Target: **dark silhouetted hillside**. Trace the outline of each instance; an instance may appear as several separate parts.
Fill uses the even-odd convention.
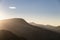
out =
[[[18,18],[13,18],[11,19],[1,20],[0,26],[1,24],[1,29],[8,30],[12,32],[18,36],[20,37],[21,36],[27,39],[28,40],[60,40],[60,33],[54,32],[56,31],[49,30],[44,28],[31,25],[27,23],[24,19]]]
[[[12,33],[12,32],[5,30],[0,30],[0,40],[26,40],[22,37],[19,37]]]

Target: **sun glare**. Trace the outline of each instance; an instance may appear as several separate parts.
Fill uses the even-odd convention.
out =
[[[1,17],[0,15],[0,20],[3,20],[4,18],[5,17]]]
[[[1,20],[5,19],[4,15],[0,14],[0,20]]]

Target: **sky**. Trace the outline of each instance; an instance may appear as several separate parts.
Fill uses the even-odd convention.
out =
[[[0,0],[0,19],[13,18],[22,18],[26,20],[28,22],[33,22],[39,24],[43,24],[48,25],[46,24],[51,25],[60,25],[60,0]]]

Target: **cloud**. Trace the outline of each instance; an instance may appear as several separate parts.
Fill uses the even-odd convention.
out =
[[[16,9],[16,7],[14,6],[10,6],[9,9]]]

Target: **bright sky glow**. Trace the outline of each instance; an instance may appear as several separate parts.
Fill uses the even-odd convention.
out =
[[[5,15],[1,13],[0,14],[0,20],[1,20],[5,19]]]
[[[0,2],[0,6],[2,6],[2,7],[0,7],[0,11],[1,13],[0,13],[0,19],[3,19],[3,18],[12,18],[12,17],[19,17],[19,18],[23,18],[29,22],[35,22],[35,23],[39,23],[40,24],[60,25],[60,1],[59,0],[4,0]],[[14,11],[13,9],[15,9]],[[1,11],[2,10],[2,12]],[[12,4],[13,4],[13,5]],[[12,10],[11,10],[12,9]],[[2,13],[3,13],[3,14]],[[5,14],[5,15],[4,15]]]

